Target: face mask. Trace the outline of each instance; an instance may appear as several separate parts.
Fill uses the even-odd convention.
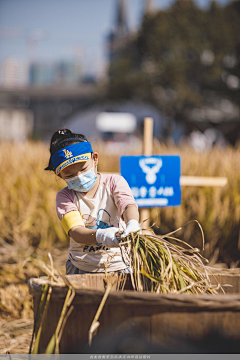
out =
[[[93,187],[96,181],[97,177],[96,173],[94,171],[94,164],[93,167],[89,170],[77,176],[73,177],[69,179],[65,179],[69,189],[71,189],[75,191],[86,192],[90,191]]]

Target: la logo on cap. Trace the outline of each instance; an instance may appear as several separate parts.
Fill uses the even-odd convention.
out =
[[[72,152],[68,151],[70,150],[63,149],[64,155],[65,153],[65,158],[73,157],[72,156]]]

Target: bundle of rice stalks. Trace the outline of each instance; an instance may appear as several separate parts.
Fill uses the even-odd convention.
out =
[[[46,354],[52,354],[55,350],[55,353],[59,354],[59,345],[65,324],[73,309],[72,302],[75,296],[75,291],[73,287],[66,277],[60,273],[57,269],[54,268],[53,263],[52,257],[50,253],[47,254],[50,260],[50,266],[48,266],[43,262],[39,260],[34,260],[48,275],[48,279],[40,279],[42,287],[41,292],[41,296],[39,299],[34,319],[34,324],[31,341],[29,349],[29,354],[37,354],[39,346],[40,340],[44,327],[45,322],[48,315],[48,309],[52,292],[52,287],[56,285],[59,286],[67,286],[68,290],[55,332],[52,336],[50,340],[46,349]],[[40,318],[39,328],[36,334],[36,325]],[[34,334],[36,337],[34,347],[32,352],[32,347],[34,338]],[[26,259],[26,262],[30,260],[32,259]]]
[[[211,285],[209,277],[210,268],[203,264],[203,260],[208,261],[202,257],[198,248],[194,248],[183,241],[172,237],[172,234],[181,229],[181,228],[164,236],[158,236],[154,234],[150,235],[142,235],[140,232],[132,233],[124,239],[120,239],[120,246],[124,262],[130,267],[132,284],[133,288],[138,291],[147,291],[159,293],[188,293],[201,294],[205,293],[212,294],[217,294],[218,287]],[[177,245],[172,244],[165,238],[173,239],[186,245],[187,248]]]

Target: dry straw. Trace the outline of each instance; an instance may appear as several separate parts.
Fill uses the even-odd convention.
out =
[[[31,341],[29,349],[29,354],[38,354],[39,345],[42,333],[44,329],[44,325],[48,314],[48,309],[52,292],[52,287],[57,286],[64,287],[62,286],[67,286],[68,290],[58,322],[56,329],[50,340],[46,350],[45,354],[59,354],[59,345],[62,335],[64,328],[68,318],[73,310],[72,302],[75,296],[75,291],[73,286],[65,276],[61,275],[59,271],[54,268],[53,263],[52,257],[50,253],[47,254],[50,260],[50,266],[49,266],[38,260],[30,260],[37,263],[48,275],[48,279],[39,279],[41,284],[41,295],[38,304],[34,320],[34,324]],[[36,332],[36,325],[41,318],[37,333]],[[34,336],[36,336],[35,342],[34,346],[32,350]]]
[[[163,236],[157,236],[154,234],[143,235],[139,232],[129,234],[126,238],[120,240],[120,246],[123,258],[126,264],[130,267],[132,284],[134,290],[139,291],[147,291],[159,293],[188,293],[201,294],[206,293],[213,294],[217,294],[216,288],[220,287],[211,285],[209,278],[209,274],[210,268],[207,268],[203,261],[208,262],[202,257],[198,248],[194,248],[190,245],[183,241],[173,237],[174,233],[178,231],[191,222],[191,221],[174,231]],[[179,245],[173,245],[166,239],[171,239],[185,245],[185,248]],[[201,226],[198,221],[194,220],[200,227],[204,248],[204,235]]]

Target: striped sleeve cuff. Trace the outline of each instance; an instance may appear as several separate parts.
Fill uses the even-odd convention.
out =
[[[80,226],[85,226],[81,215],[79,211],[71,211],[64,215],[61,221],[61,223],[67,235],[68,235],[69,229],[70,231],[73,227]]]

